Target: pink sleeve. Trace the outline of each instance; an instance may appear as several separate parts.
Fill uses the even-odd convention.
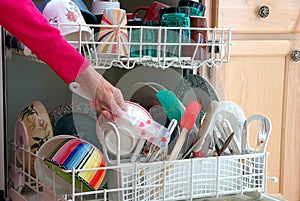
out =
[[[72,46],[68,43],[60,33],[60,31],[49,24],[47,20],[39,11],[31,0],[0,0],[0,24],[9,32],[13,35],[32,51],[38,58],[50,66],[66,83],[70,83],[71,81],[75,80],[77,76],[89,66],[89,62]]]

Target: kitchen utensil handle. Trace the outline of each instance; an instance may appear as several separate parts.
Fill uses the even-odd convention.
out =
[[[71,82],[69,85],[69,87],[70,91],[71,91],[76,94],[89,101],[92,101],[93,99],[94,98],[90,95],[92,94],[90,94],[84,90],[83,90],[79,84],[80,83],[75,82]]]
[[[173,149],[169,158],[170,162],[172,160],[176,160],[179,154],[184,143],[186,138],[189,131],[188,129],[184,128],[183,127],[182,131],[179,136]]]
[[[94,99],[92,95],[81,88],[80,84],[76,82],[71,82],[69,85],[69,87],[70,91],[71,91],[76,94],[89,101],[93,101]],[[101,107],[106,110],[107,110],[113,114],[111,110],[106,103],[102,102],[101,103]],[[123,114],[122,111],[119,111],[119,113]]]
[[[138,157],[138,156],[143,148],[144,145],[146,141],[145,139],[140,139],[138,142],[138,143],[132,156],[130,160],[132,162],[136,162],[136,161]]]

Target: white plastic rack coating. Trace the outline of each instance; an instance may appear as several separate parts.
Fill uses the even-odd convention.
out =
[[[76,47],[82,47],[77,50],[87,58],[96,69],[108,69],[112,67],[117,67],[131,69],[137,65],[141,65],[164,69],[171,67],[175,67],[195,70],[202,66],[219,67],[224,63],[228,62],[230,58],[231,34],[231,28],[199,28],[150,26],[121,26],[113,25],[109,26],[99,25],[81,25],[59,24],[53,24],[58,28],[62,26],[78,26],[78,41],[69,41],[69,43]],[[98,33],[94,33],[94,30],[104,29],[108,28],[112,30],[116,33],[126,30],[127,32],[128,40],[124,41],[120,40],[122,34],[116,34],[115,42],[107,41],[98,41]],[[129,54],[122,54],[119,52],[115,54],[98,53],[98,48],[103,45],[114,45],[118,50],[123,46],[129,49]],[[208,37],[208,42],[201,42],[201,34],[198,34],[199,42],[190,40],[186,41],[186,37],[183,33],[190,33],[193,31],[202,32],[206,32]],[[93,35],[88,39],[82,40],[82,26],[89,26]],[[146,42],[143,39],[143,32],[147,32],[152,31],[155,33],[155,39],[151,42]],[[24,51],[14,49],[13,53],[21,55],[30,60],[39,61],[33,54],[25,56]],[[154,56],[143,54],[143,50],[147,49],[149,46],[156,48],[156,55]],[[207,50],[207,55],[204,57],[196,57],[202,47]],[[139,55],[131,55],[132,47],[137,48],[140,53]],[[137,39],[133,40],[133,31],[137,31],[140,35]],[[170,47],[176,51],[176,53],[170,56],[168,53]],[[173,41],[170,41],[170,37],[173,37]]]
[[[109,166],[102,168],[85,169],[83,170],[75,169],[65,172],[72,175],[72,180],[66,188],[67,190],[58,189],[56,181],[58,177],[54,171],[48,168],[47,172],[51,171],[52,179],[48,180],[48,185],[31,173],[29,168],[32,164],[28,163],[26,168],[25,163],[19,164],[16,158],[16,150],[23,150],[23,158],[27,157],[27,161],[31,161],[30,157],[39,157],[35,154],[31,153],[29,149],[18,147],[11,141],[8,146],[13,150],[13,159],[10,165],[10,196],[20,196],[25,198],[33,195],[44,200],[55,200],[70,201],[81,200],[92,201],[97,200],[101,201],[118,200],[130,201],[171,200],[191,200],[212,197],[217,197],[234,194],[241,195],[251,192],[263,193],[266,189],[266,168],[267,154],[251,154],[189,159],[170,161],[160,161],[149,163],[143,163],[139,162],[133,163],[125,162],[117,166]],[[102,170],[104,169],[108,172],[101,188],[95,191],[84,192],[75,187],[75,175],[83,171],[89,171]]]

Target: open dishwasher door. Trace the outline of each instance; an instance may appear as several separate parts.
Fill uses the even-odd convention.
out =
[[[225,201],[223,200],[230,201],[287,201],[287,200],[276,197],[265,193],[251,192],[247,192],[242,195],[234,195],[220,196],[217,198],[204,198],[192,200],[195,201]]]
[[[1,26],[0,27],[0,163],[4,165],[0,168],[0,199],[2,200],[3,197],[6,196],[5,187],[5,171],[6,167],[5,158],[5,110],[4,112],[5,99],[4,92],[5,94],[4,85],[5,82],[4,77],[4,54],[3,35],[3,30]]]

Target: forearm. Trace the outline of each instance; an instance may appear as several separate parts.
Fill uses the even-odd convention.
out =
[[[56,73],[59,76],[67,83],[71,82],[77,78],[79,74],[85,70],[89,66],[89,62],[72,47],[63,37],[58,30],[48,23],[47,19],[40,13],[31,0],[14,1],[10,0],[0,0],[0,24],[25,45],[41,60],[50,66]]]

